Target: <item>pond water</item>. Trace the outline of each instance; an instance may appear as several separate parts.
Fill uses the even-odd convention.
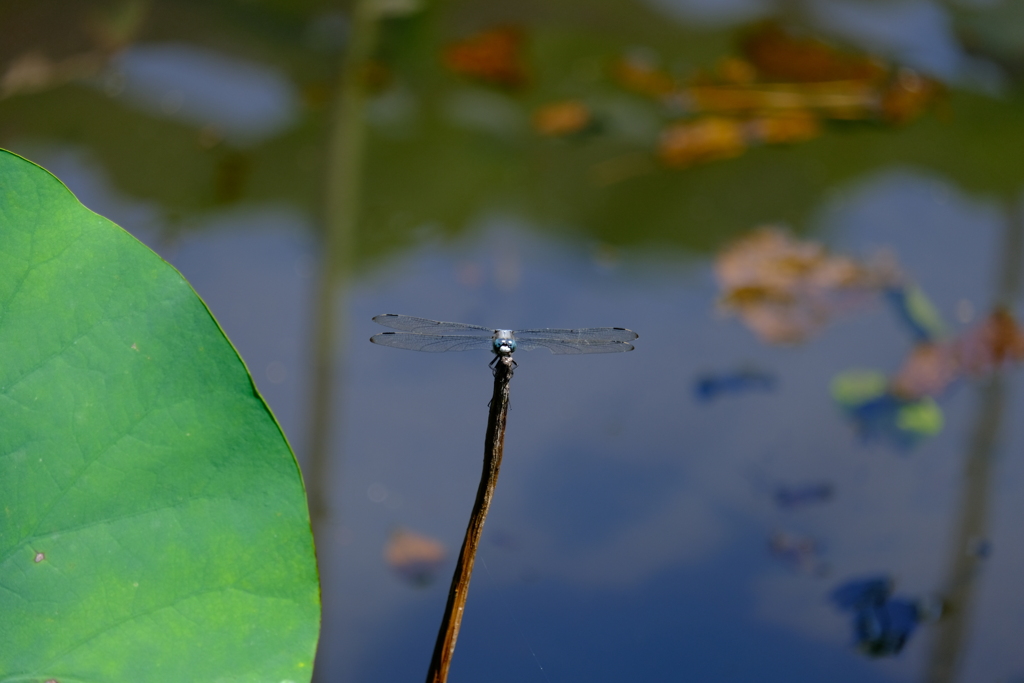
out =
[[[872,118],[823,122],[820,135],[782,147],[751,143],[671,169],[653,152],[667,125],[694,114],[622,87],[606,73],[624,53],[656,61],[678,80],[735,52],[736,35],[775,12],[773,3],[654,0],[646,4],[574,2],[500,10],[462,3],[416,9],[400,2],[377,24],[370,71],[346,71],[344,56],[367,26],[350,12],[268,2],[160,2],[146,4],[139,22],[93,74],[60,69],[73,53],[46,46],[44,10],[23,13],[22,44],[6,48],[4,69],[36,46],[52,56],[50,80],[0,99],[0,143],[53,171],[88,205],[148,243],[188,278],[236,345],[293,445],[314,498],[325,611],[315,681],[416,681],[426,670],[479,476],[491,378],[488,353],[417,354],[369,344],[377,313],[398,313],[505,328],[623,326],[641,335],[628,354],[560,356],[541,350],[517,353],[502,472],[484,533],[450,681],[1019,681],[1024,679],[1024,538],[1022,376],[1015,368],[1024,337],[984,337],[993,311],[1016,309],[1024,214],[1020,72],[1024,15],[1010,2],[952,7],[925,1],[795,3],[781,19],[805,32],[916,70],[949,88],[921,117],[898,126]],[[443,46],[494,26],[521,26],[529,69],[522,86],[473,80],[443,67]],[[364,156],[332,157],[334,78],[338,70],[367,79],[353,119]],[[568,98],[581,100],[598,125],[565,137],[543,136],[537,108]],[[947,354],[907,372],[934,391],[896,390],[922,341]],[[349,230],[337,271],[325,254],[324,225]],[[340,207],[320,195],[325,177],[347,184]],[[325,360],[316,349],[324,324],[334,334]],[[79,26],[81,54],[101,50]],[[749,280],[730,291],[728,264]],[[327,409],[321,435],[311,425],[317,407]],[[315,459],[316,439],[327,442],[326,459]]]

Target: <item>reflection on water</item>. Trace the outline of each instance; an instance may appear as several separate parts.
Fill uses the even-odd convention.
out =
[[[236,143],[249,145],[280,132],[293,124],[297,113],[297,93],[294,85],[276,69],[185,44],[150,44],[131,47],[119,53],[110,66],[110,72],[100,79],[99,84],[132,104],[158,116],[164,116],[216,130]]]
[[[924,438],[939,433],[944,425],[944,415],[938,404],[931,397],[908,398],[898,393],[884,374],[876,371],[851,370],[842,372],[833,378],[830,387],[832,397],[848,416],[853,424],[858,435],[865,441],[880,440],[908,450]]]
[[[922,611],[916,602],[904,598],[894,597],[892,581],[886,577],[852,580],[835,589],[830,596],[834,604],[841,610],[852,613],[854,638],[858,648],[869,656],[876,657],[896,655],[900,653],[922,619]]]
[[[193,281],[237,346],[297,451],[316,505],[325,612],[316,676],[323,681],[415,680],[428,664],[453,558],[473,496],[491,379],[485,360],[472,354],[396,354],[369,344],[373,316],[386,311],[515,327],[626,325],[642,332],[644,345],[616,361],[531,354],[521,359],[510,409],[503,478],[485,534],[451,680],[1008,681],[1024,672],[1021,516],[1024,424],[1013,419],[1021,341],[1015,296],[1023,167],[1012,153],[1024,140],[1013,68],[1017,33],[994,31],[982,8],[956,10],[931,2],[888,4],[815,0],[791,6],[785,24],[735,27],[732,17],[767,17],[775,6],[760,2],[563,3],[548,9],[451,3],[399,15],[312,14],[289,4],[153,0],[121,23],[120,44],[95,35],[87,11],[67,13],[69,45],[51,47],[51,25],[23,23],[1,53],[0,143],[50,167],[91,207],[127,226]],[[1000,56],[1004,100],[959,89],[984,71],[965,49],[969,27],[974,53]],[[909,125],[891,127],[879,107],[887,87]],[[656,155],[667,139],[686,162],[666,169]],[[93,52],[103,56],[85,71],[59,65]],[[859,121],[827,121],[854,98]],[[121,76],[89,81],[110,63]],[[857,44],[821,43],[840,34]],[[941,101],[933,77],[950,89]]]
[[[775,503],[782,509],[796,509],[804,506],[824,503],[830,501],[835,494],[835,486],[830,482],[814,482],[790,486],[783,485],[776,488],[774,494]]]
[[[722,395],[737,394],[753,391],[772,392],[775,388],[778,379],[770,373],[750,368],[743,368],[736,371],[719,373],[706,373],[697,377],[693,385],[693,391],[696,398],[702,402],[709,402]]]
[[[675,275],[662,264],[629,258],[612,272],[583,252],[523,234],[513,223],[491,220],[483,237],[468,243],[429,246],[387,268],[401,279],[362,278],[351,293],[356,342],[372,333],[371,315],[398,306],[454,319],[507,320],[513,325],[624,320],[645,330],[645,353],[628,354],[626,369],[531,355],[520,369],[510,419],[505,477],[490,527],[520,540],[485,550],[490,575],[475,585],[456,667],[472,678],[500,666],[533,676],[518,648],[502,651],[491,641],[510,626],[505,608],[493,602],[514,596],[515,617],[542,652],[546,670],[567,676],[586,658],[591,676],[628,675],[596,647],[619,632],[621,620],[641,625],[626,651],[651,663],[642,670],[654,677],[664,667],[690,666],[707,676],[724,675],[712,657],[694,666],[692,651],[668,646],[657,633],[686,634],[689,622],[668,614],[690,614],[703,633],[717,634],[722,655],[752,639],[767,638],[775,650],[811,664],[791,669],[765,651],[733,674],[740,681],[771,660],[786,677],[818,676],[854,680],[886,680],[885,670],[858,668],[846,654],[848,624],[821,608],[823,588],[800,584],[819,572],[773,574],[773,558],[760,557],[775,493],[763,505],[739,473],[752,466],[785,483],[785,520],[769,523],[790,535],[774,546],[799,568],[810,566],[808,538],[826,540],[830,571],[841,575],[883,569],[897,573],[911,594],[938,590],[943,531],[956,481],[952,469],[965,423],[954,421],[953,439],[932,442],[904,461],[882,451],[867,459],[823,399],[831,375],[853,357],[896,368],[908,339],[903,325],[879,305],[878,317],[854,316],[796,353],[779,354],[710,314],[716,291],[708,262]],[[480,423],[490,376],[482,359],[446,354],[427,364],[416,354],[376,354],[373,345],[354,343],[347,391],[349,470],[335,499],[346,521],[320,549],[356,589],[336,590],[325,617],[325,667],[365,680],[423,675],[415,652],[427,658],[444,589],[404,594],[382,569],[381,550],[396,525],[411,526],[452,548],[459,540],[479,460],[478,430],[454,426]],[[309,383],[300,363],[302,321],[287,323],[297,302],[308,301],[308,270],[296,266],[308,246],[289,246],[283,215],[263,238],[249,229],[253,212],[226,213],[213,230],[185,235],[169,255],[198,287],[254,369],[280,362],[296,369],[281,386],[255,374],[301,454],[303,416],[292,407]],[[678,382],[697,376],[709,365],[727,367],[738,359],[754,359],[784,379],[773,394],[743,394],[692,410],[678,397]],[[1012,639],[995,625],[1022,609],[1012,573],[1003,577],[1006,600],[988,606],[992,626],[975,626],[1008,648],[995,662],[1014,663]],[[523,271],[511,290],[496,277],[513,234]],[[687,584],[753,589],[754,610],[747,601],[683,588]],[[1012,529],[993,529],[994,544],[1011,563],[1018,552]],[[900,656],[912,669],[921,658],[918,633]],[[948,277],[943,268],[914,271],[925,287]],[[278,303],[253,284],[277,280]],[[467,262],[480,264],[481,276],[468,281],[462,274]],[[977,259],[964,281],[983,276],[985,259]],[[385,655],[396,649],[412,653],[406,666]],[[394,495],[372,498],[365,492],[376,483]],[[955,308],[959,295],[936,299],[939,309]],[[960,414],[971,407],[952,396],[951,413]],[[592,472],[579,482],[558,472]],[[685,651],[686,664],[663,654]],[[242,270],[219,274],[225,261]],[[660,313],[671,306],[680,313],[669,319]],[[258,306],[251,316],[236,312]]]

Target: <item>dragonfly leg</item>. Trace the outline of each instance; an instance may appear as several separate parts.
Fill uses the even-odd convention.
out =
[[[517,362],[509,355],[502,355],[496,354],[494,358],[489,364],[489,366],[492,370],[492,375],[496,375],[498,368],[498,363],[500,362],[508,365],[510,369],[509,378],[511,378],[512,373],[518,366]]]

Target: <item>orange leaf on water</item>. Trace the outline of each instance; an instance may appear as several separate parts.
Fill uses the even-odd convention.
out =
[[[587,128],[593,121],[590,110],[583,102],[576,100],[567,100],[547,104],[537,109],[534,113],[532,123],[535,130],[542,135],[551,136],[564,136],[579,132]]]
[[[720,117],[707,117],[696,121],[673,124],[662,132],[658,150],[659,156],[666,165],[677,167],[685,167],[697,163],[729,158],[738,156],[744,152],[747,146],[744,127],[742,121]]]
[[[612,65],[611,72],[612,78],[623,87],[636,93],[656,98],[665,98],[678,91],[678,85],[676,81],[670,74],[656,66],[653,61],[642,55],[628,55],[619,59]]]
[[[512,26],[501,26],[484,31],[452,44],[443,49],[442,58],[444,65],[453,72],[492,84],[511,88],[520,87],[527,82],[527,73],[522,52],[525,36],[520,28]]]
[[[863,298],[898,278],[895,267],[889,264],[863,263],[852,258],[831,254],[822,244],[798,240],[777,227],[763,227],[726,246],[716,257],[715,272],[722,290],[719,306],[725,311],[735,314],[764,341],[777,344],[789,344],[801,342],[815,333],[835,316],[860,302]]]
[[[874,81],[884,77],[887,69],[884,63],[870,57],[841,51],[818,39],[808,36],[798,36],[785,30],[774,22],[765,22],[747,33],[740,41],[740,52],[755,68],[763,80],[776,81],[815,82],[852,80],[859,81]]]

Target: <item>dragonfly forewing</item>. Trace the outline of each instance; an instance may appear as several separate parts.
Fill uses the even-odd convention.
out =
[[[573,342],[630,342],[638,338],[638,334],[626,328],[610,327],[600,328],[558,329],[542,329],[518,330],[514,332],[516,340],[551,340]]]
[[[480,336],[490,339],[495,330],[488,328],[469,324],[437,321],[411,316],[395,314],[384,314],[373,317],[373,321],[388,328],[411,333],[430,335],[441,335]]]
[[[432,335],[396,332],[384,332],[372,336],[370,341],[380,345],[411,350],[430,352],[463,351],[472,350],[491,350],[493,346],[489,331],[487,337],[470,337],[463,335]]]

